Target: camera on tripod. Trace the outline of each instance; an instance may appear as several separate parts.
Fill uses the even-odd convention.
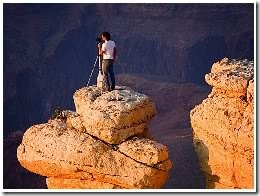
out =
[[[101,38],[97,38],[96,41],[98,41],[100,43],[104,42],[103,41]]]

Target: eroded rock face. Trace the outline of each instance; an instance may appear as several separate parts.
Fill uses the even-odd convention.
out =
[[[199,158],[201,169],[205,174],[208,188],[253,188],[254,180],[254,133],[253,129],[254,119],[254,82],[253,78],[254,70],[254,62],[245,60],[230,60],[226,58],[213,65],[211,72],[205,76],[206,82],[213,87],[211,94],[199,105],[192,110],[190,114],[194,137],[194,146]]]
[[[133,90],[127,87],[118,87],[117,85],[116,89],[111,92],[108,92],[101,95],[101,91],[98,87],[93,87],[83,88],[76,91],[73,97],[77,113],[81,115],[83,120],[83,124],[89,134],[93,135],[106,142],[112,144],[118,144],[124,141],[129,137],[139,133],[142,133],[145,127],[156,114],[156,110],[154,105],[150,98],[145,95],[134,92]]]
[[[134,137],[134,138],[127,141],[119,145],[119,151],[132,158],[140,162],[145,163],[149,165],[154,165],[159,162],[167,160],[169,156],[167,147],[154,141],[144,138],[140,138]]]
[[[77,106],[81,112],[81,116],[77,112],[69,111],[62,111],[64,119],[54,119],[50,120],[46,123],[32,126],[24,133],[22,142],[17,149],[17,156],[18,160],[22,166],[30,171],[47,177],[46,181],[48,188],[160,188],[166,181],[168,177],[168,172],[171,168],[172,164],[169,158],[167,147],[152,140],[147,138],[149,132],[145,122],[144,128],[139,132],[126,133],[127,137],[120,141],[120,144],[111,144],[105,140],[89,131],[82,115],[87,115],[89,111],[93,115],[95,113],[87,108],[87,103],[91,108],[91,100],[87,99],[90,103],[83,102],[86,105],[81,106],[82,102],[79,101]],[[123,103],[116,104],[119,101],[114,101],[115,108],[121,108],[121,110],[115,110],[123,113],[123,109],[130,108],[129,116],[132,112],[139,113],[136,110],[140,109],[141,116],[146,116],[145,112],[150,110],[142,109],[141,103],[147,102],[151,102],[147,96],[134,93],[131,104]],[[104,101],[119,92],[112,94],[103,94],[97,97]],[[130,99],[132,90],[120,95],[125,100]],[[136,124],[135,119],[123,116],[126,123],[129,118],[132,124]],[[118,134],[114,134],[111,141],[118,141]],[[85,99],[87,94],[76,97],[79,99]],[[100,109],[101,111],[106,110],[105,102]],[[105,127],[106,120],[100,125]],[[155,115],[155,109],[151,103],[152,108]],[[93,86],[89,89],[94,89],[98,92]],[[94,94],[89,95],[94,97]],[[125,130],[119,130],[124,132]],[[133,137],[129,136],[136,135]]]

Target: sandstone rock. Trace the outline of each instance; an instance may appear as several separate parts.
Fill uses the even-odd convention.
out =
[[[46,181],[47,187],[50,189],[122,189],[122,187],[112,184],[104,182],[102,182],[94,180],[89,180],[73,179],[55,178],[47,178]]]
[[[217,87],[214,87],[213,86],[212,91],[208,96],[209,98],[216,97],[227,98],[225,97],[230,98],[242,98],[246,96],[245,91],[235,91],[223,89]]]
[[[173,165],[170,159],[167,159],[167,160],[160,162],[156,163],[158,164],[153,165],[153,167],[161,170],[168,171],[173,167]]]
[[[254,177],[253,173],[254,163],[254,116],[253,112],[254,82],[252,78],[254,72],[253,67],[254,65],[252,61],[242,60],[230,60],[226,58],[216,63],[212,67],[211,72],[205,76],[206,81],[213,86],[211,94],[201,104],[197,106],[190,112],[191,122],[194,138],[193,143],[199,159],[201,169],[206,176],[208,188],[253,188]]]
[[[232,181],[234,170],[233,162],[234,162],[231,150],[227,149],[225,149],[225,145],[222,145],[218,144],[218,140],[213,140],[215,139],[210,138],[205,142],[205,138],[199,138],[198,140],[198,136],[194,136],[194,146],[198,156],[201,169],[206,177],[207,181],[211,181],[213,185],[216,181],[224,186],[231,186],[235,187]]]
[[[74,99],[77,112],[67,110],[61,111],[62,118],[52,118],[45,124],[34,125],[25,132],[23,139],[17,150],[17,156],[18,160],[22,166],[30,171],[47,177],[46,181],[48,188],[155,188],[159,188],[164,184],[168,177],[168,172],[171,168],[172,164],[168,157],[168,151],[167,147],[152,140],[147,126],[152,117],[156,114],[155,106],[148,96],[134,92],[132,89],[125,87],[116,87],[115,91],[103,93],[95,86],[79,89],[74,95]]]
[[[118,150],[122,153],[141,163],[145,163],[152,166],[159,162],[164,161],[169,158],[167,147],[162,144],[156,142],[145,138],[139,138],[135,137],[131,139],[126,141],[119,145],[119,149]]]
[[[66,123],[69,128],[73,128],[77,130],[82,131],[82,132],[85,131],[85,128],[84,128],[81,116],[75,112],[67,110],[68,111],[62,111],[65,113],[66,119]]]
[[[212,86],[216,87],[221,89],[230,90],[243,94],[243,95],[246,94],[247,82],[248,81],[243,78],[238,76],[232,76],[232,78],[230,79],[228,74],[231,74],[228,72],[224,72],[226,73],[212,73],[206,74],[205,78],[206,82]]]
[[[71,179],[94,180],[105,182],[126,188],[160,188],[165,182],[168,176],[168,171],[170,168],[169,161],[162,162],[153,167],[136,161],[114,149],[114,147],[99,140],[86,133],[77,131],[76,129],[69,129],[65,123],[50,121],[49,123],[31,126],[24,134],[22,142],[17,150],[17,157],[21,165],[32,172],[48,177],[53,178]]]
[[[246,78],[251,77],[249,78],[253,78],[254,74],[254,62],[252,61],[248,61],[247,59],[241,60],[224,58],[220,61],[213,64],[211,69],[211,73],[216,73],[227,72],[232,73],[229,75],[237,75]]]
[[[84,126],[89,134],[93,135],[106,142],[112,144],[118,144],[124,141],[131,136],[142,133],[147,124],[150,122],[151,118],[155,116],[156,112],[155,106],[153,102],[145,95],[134,92],[132,89],[125,87],[117,87],[113,91],[102,94],[99,88],[93,86],[91,87],[85,87],[76,91],[73,97],[75,102],[76,112],[82,116]]]
[[[137,134],[134,136],[141,138],[146,138],[152,140],[154,139],[152,135],[151,134],[151,133],[147,127],[145,127],[142,133]]]
[[[240,112],[245,110],[247,103],[239,98],[228,98],[214,97],[205,99],[202,103],[194,108],[191,112],[191,122],[193,129],[194,133],[198,132],[202,134],[205,131],[210,132],[213,136],[226,142],[226,148],[233,148],[233,144],[237,142],[236,141],[237,134],[235,130],[236,128],[241,122],[243,118],[243,113]]]
[[[247,88],[247,100],[249,103],[253,103],[254,101],[253,97],[254,99],[254,80],[250,80]]]
[[[243,95],[246,95],[247,85],[248,87],[248,81],[252,79],[254,74],[254,65],[252,61],[242,60],[236,60],[234,59],[230,60],[226,58],[224,59],[223,59],[219,62],[213,64],[211,71],[211,73],[205,75],[205,79],[208,84],[217,88],[225,90],[233,91],[239,93]]]

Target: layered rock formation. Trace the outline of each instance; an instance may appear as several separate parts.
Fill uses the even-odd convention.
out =
[[[147,126],[151,119],[156,113],[155,106],[148,96],[134,92],[132,89],[125,87],[116,87],[116,90],[102,94],[99,88],[92,86],[77,90],[73,96],[76,108],[76,112],[68,111],[63,111],[66,120],[55,119],[47,121],[48,123],[35,125],[31,127],[25,132],[22,142],[17,150],[17,156],[21,165],[27,169],[33,172],[47,177],[46,181],[48,188],[160,188],[166,181],[168,177],[168,172],[172,165],[169,159],[168,150],[166,146],[146,138],[147,132]]]
[[[196,106],[190,113],[192,127],[194,138],[194,146],[200,162],[200,166],[207,179],[207,188],[254,188],[254,182],[254,111],[254,65],[253,61],[243,60],[238,60],[225,58],[212,65],[211,73],[205,75],[205,79],[207,83],[213,87],[212,91],[207,98],[201,104]]]

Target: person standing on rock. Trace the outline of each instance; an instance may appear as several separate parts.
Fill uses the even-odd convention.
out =
[[[102,71],[106,80],[103,81],[108,83],[108,85],[103,85],[109,87],[107,90],[111,91],[115,89],[115,78],[113,68],[113,64],[115,63],[116,53],[116,46],[114,42],[114,41],[111,40],[110,35],[108,32],[104,32],[101,34],[101,38],[103,42],[102,44],[100,43],[98,44],[99,52],[103,60],[102,63]],[[109,83],[108,73],[110,75],[111,83],[111,87]]]

